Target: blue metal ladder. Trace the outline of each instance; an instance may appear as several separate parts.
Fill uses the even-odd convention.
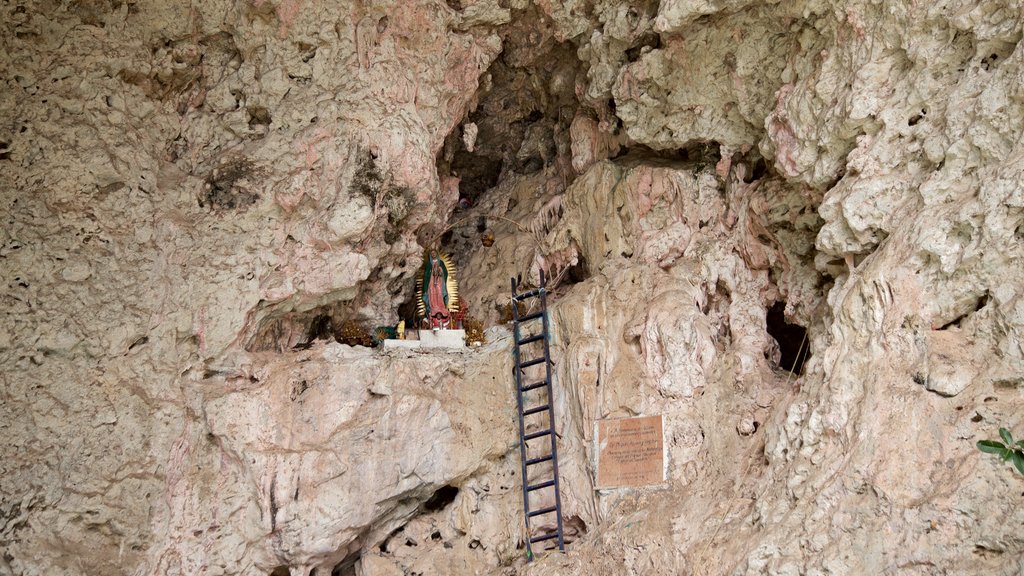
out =
[[[540,272],[540,288],[517,294],[517,282],[514,277],[511,282],[512,290],[514,372],[517,397],[523,488],[523,498],[526,535],[527,559],[532,562],[533,556],[532,545],[557,538],[558,550],[565,551],[559,484],[557,450],[552,387],[552,371],[549,344],[549,321],[546,308],[546,291],[544,273]],[[555,531],[532,537],[530,526],[532,518],[552,513],[556,515],[557,527]],[[530,504],[530,495],[552,487],[554,491],[554,506],[533,509]],[[546,439],[549,443],[548,453],[528,459],[528,441]],[[527,433],[526,417],[544,412],[548,414],[546,427],[542,423],[541,430]],[[551,474],[536,480],[535,484],[530,484],[529,469],[551,462]],[[544,378],[524,385],[526,368],[544,364]],[[519,317],[519,303],[539,297],[539,310]],[[524,361],[523,357],[526,347],[538,342],[543,342],[542,355]],[[523,336],[522,327],[536,321],[541,320],[540,330]],[[541,400],[539,390],[546,391],[546,398]]]

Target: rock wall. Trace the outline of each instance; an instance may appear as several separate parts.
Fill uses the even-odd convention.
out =
[[[18,2],[2,4],[0,109],[2,324],[0,574],[623,574],[1017,574],[1024,570],[1024,482],[1011,468],[973,447],[1003,426],[1024,434],[1024,247],[1024,20],[1021,2],[751,2],[747,0],[502,0],[394,1]],[[525,564],[508,332],[500,324],[511,275],[535,283],[542,269],[552,280],[556,398],[569,552]],[[455,353],[382,352],[332,341],[345,319],[371,325],[394,323],[407,305],[423,248],[438,242],[454,253],[471,313],[491,324],[486,347]],[[636,414],[664,414],[670,473],[665,487],[627,491],[594,491],[593,421]]]

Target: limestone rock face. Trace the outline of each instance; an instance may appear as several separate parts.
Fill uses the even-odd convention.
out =
[[[0,273],[0,432],[0,576],[55,574],[267,575],[526,574],[1017,574],[1024,571],[1024,481],[1012,468],[974,448],[1003,426],[1024,437],[1024,5],[1019,0],[943,1],[558,0],[178,1],[94,0],[74,3],[14,1],[0,4]],[[569,551],[526,564],[509,329],[509,277],[536,286],[543,271],[549,281],[563,508]],[[458,352],[383,350],[341,343],[363,329],[411,318],[413,275],[432,246],[452,252],[469,313],[489,326],[485,346]],[[594,423],[597,419],[656,414],[664,415],[669,475],[664,487],[595,491]]]
[[[490,347],[463,352],[423,354],[403,350],[387,354],[333,343],[290,354],[258,354],[244,361],[244,373],[211,378],[202,385],[202,435],[194,439],[194,456],[182,458],[167,523],[175,528],[156,553],[158,574],[173,570],[179,560],[235,558],[239,565],[205,566],[209,570],[231,573],[241,570],[269,572],[282,565],[302,574],[352,565],[369,542],[396,555],[405,547],[422,548],[416,559],[457,571],[462,562],[494,566],[514,553],[514,508],[504,501],[517,498],[511,482],[497,483],[512,470],[506,457],[515,439],[510,411],[492,409],[507,404],[511,360],[507,352],[507,335],[493,334]],[[484,523],[464,517],[480,508],[493,508],[497,501],[501,514],[488,514]],[[444,551],[458,546],[458,552],[427,559],[432,544]],[[194,522],[202,517],[208,521],[197,529]],[[414,516],[422,526],[406,526]],[[183,571],[202,569],[198,562]]]
[[[310,339],[308,323],[328,305],[341,316],[380,321],[406,298],[422,250],[416,235],[446,218],[458,195],[442,193],[433,160],[445,137],[466,113],[481,74],[501,49],[500,38],[486,31],[452,32],[456,14],[432,2],[357,4],[312,7],[293,2],[163,2],[150,6],[129,2],[90,2],[73,6],[9,4],[2,7],[4,80],[0,129],[4,223],[0,237],[5,303],[2,316],[4,462],[2,470],[3,570],[15,573],[195,573],[218,566],[226,574],[259,564],[245,546],[216,553],[165,553],[171,539],[216,540],[209,527],[227,521],[212,515],[221,497],[245,500],[224,513],[243,511],[255,522],[257,505],[241,474],[218,492],[187,492],[192,473],[212,474],[217,433],[201,421],[207,407],[199,390],[208,375],[237,371],[244,350],[287,350]],[[244,541],[267,530],[254,522],[236,528]]]

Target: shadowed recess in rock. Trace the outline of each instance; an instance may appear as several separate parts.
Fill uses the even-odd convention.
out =
[[[642,144],[633,144],[621,147],[617,154],[613,155],[611,159],[622,165],[631,166],[642,164],[665,165],[674,165],[680,163],[688,163],[702,165],[715,165],[720,159],[720,143],[713,141],[705,142],[692,142],[683,147],[675,148],[656,149]]]
[[[356,566],[360,558],[360,554],[357,552],[348,556],[334,567],[329,576],[357,576],[358,572]]]
[[[544,48],[520,45],[527,41],[522,37],[510,35],[503,55],[494,62],[484,75],[478,95],[479,103],[448,136],[437,161],[438,175],[459,177],[459,196],[468,206],[477,203],[481,195],[498,184],[501,178],[508,173],[531,174],[550,166],[568,146],[568,129],[578,104],[574,96],[572,79],[579,63],[571,43],[542,43]]]
[[[423,503],[423,510],[426,512],[435,512],[443,509],[452,503],[455,499],[459,492],[458,487],[447,485],[440,488],[429,498]]]
[[[776,302],[768,311],[766,317],[767,331],[778,343],[780,351],[779,360],[779,368],[798,375],[802,374],[804,364],[809,357],[809,343],[807,339],[807,330],[800,325],[788,323],[785,318],[785,302]]]

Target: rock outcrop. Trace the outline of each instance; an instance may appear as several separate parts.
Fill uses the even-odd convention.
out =
[[[974,448],[1002,427],[1024,430],[1024,47],[1024,4],[1016,0],[918,2],[693,0],[380,0],[326,4],[299,0],[93,1],[70,3],[12,1],[0,6],[0,176],[1,226],[0,401],[0,576],[48,574],[252,574],[290,576],[433,574],[1017,574],[1024,570],[1024,483],[1012,468]],[[512,275],[534,284],[543,270],[551,280],[559,446],[569,552],[525,563],[509,335],[501,325]],[[409,315],[413,278],[426,246],[452,250],[470,313],[488,325],[486,345],[457,352],[384,351],[340,343],[344,326],[391,324]],[[662,413],[670,472],[665,486],[631,490],[594,490],[595,419]]]

